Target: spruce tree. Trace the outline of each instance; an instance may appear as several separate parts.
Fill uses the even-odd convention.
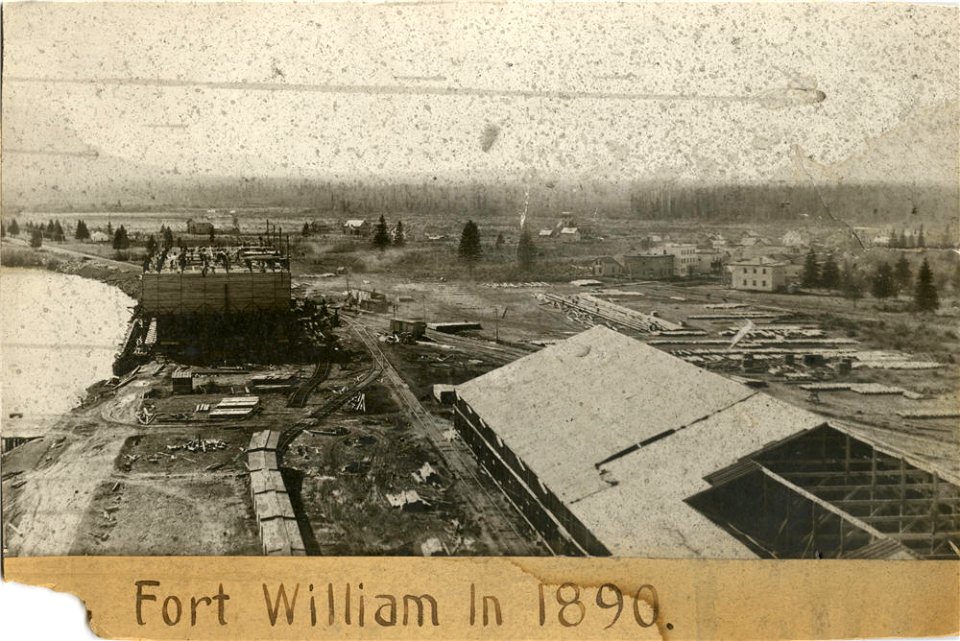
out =
[[[833,256],[829,255],[822,268],[820,276],[820,286],[827,289],[838,289],[841,283],[839,268]]]
[[[536,256],[536,252],[531,234],[525,224],[521,230],[517,248],[517,258],[519,266],[523,271],[529,271],[532,267]]]
[[[19,235],[20,229],[16,219],[14,217],[11,221],[8,227],[8,230],[11,235]]]
[[[43,234],[39,228],[34,228],[31,233],[30,246],[34,248],[39,248],[42,246],[43,238]]]
[[[855,267],[848,263],[845,263],[843,271],[841,275],[841,290],[843,297],[853,301],[855,306],[857,301],[863,297],[863,284],[860,276]]]
[[[874,297],[878,299],[885,299],[896,294],[896,285],[892,269],[888,263],[883,262],[878,265],[876,270],[873,275],[871,285],[871,292]]]
[[[912,274],[909,262],[907,259],[905,254],[901,254],[894,268],[894,278],[899,290],[908,290],[910,287],[912,279]]]
[[[921,312],[932,312],[939,308],[939,298],[932,271],[926,259],[924,259],[917,276],[917,280],[914,298],[916,309]]]
[[[146,243],[146,247],[147,255],[152,257],[156,253],[157,249],[157,241],[154,235],[151,234],[148,239]]]
[[[462,231],[458,252],[460,260],[472,264],[480,260],[482,252],[480,238],[479,228],[472,220],[468,220]]]
[[[174,245],[174,239],[172,231],[169,227],[163,227],[162,230],[163,248],[169,251]]]
[[[818,286],[820,281],[819,268],[817,262],[816,252],[811,248],[806,257],[802,277],[801,286],[805,288],[813,288]]]
[[[402,221],[398,221],[393,233],[393,244],[396,246],[403,246],[405,243],[405,233]]]
[[[495,247],[498,252],[501,251],[505,243],[505,240],[502,232],[499,232],[495,242]]]
[[[65,234],[62,226],[59,220],[55,220],[52,238],[58,242],[63,242],[65,239]]]
[[[309,223],[305,222],[302,228],[301,235],[305,237],[309,236],[311,232]]]
[[[115,230],[113,244],[113,248],[117,250],[126,250],[129,246],[129,240],[127,232],[122,224]]]
[[[382,252],[390,245],[391,241],[386,221],[383,215],[381,215],[376,226],[372,242],[375,247]]]

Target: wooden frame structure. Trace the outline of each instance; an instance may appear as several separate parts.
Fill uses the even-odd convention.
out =
[[[885,557],[956,558],[960,532],[960,488],[934,472],[918,468],[904,458],[888,454],[834,427],[825,425],[739,463],[734,471],[724,469],[706,480],[718,482],[714,487],[691,498],[688,502],[763,556],[779,558],[809,557],[864,558]]]
[[[289,271],[252,272],[239,270],[228,272],[204,273],[200,271],[168,272],[147,272],[142,275],[140,300],[144,313],[149,315],[213,314],[238,313],[257,311],[285,311],[289,309],[291,294],[291,280]]]

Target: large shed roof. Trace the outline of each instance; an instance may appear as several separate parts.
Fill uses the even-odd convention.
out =
[[[457,387],[460,397],[612,553],[625,555],[750,557],[752,553],[682,501],[709,486],[702,478],[761,448],[824,423],[823,419],[684,361],[610,329],[598,326]]]

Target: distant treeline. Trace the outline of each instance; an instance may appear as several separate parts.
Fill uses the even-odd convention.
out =
[[[831,215],[850,223],[948,223],[959,216],[957,188],[889,183],[824,185],[653,185],[641,183],[541,182],[530,187],[529,214],[533,216],[556,215],[570,211],[570,217],[586,221],[596,213],[605,217],[638,218],[648,220],[697,220],[724,222],[801,221],[805,219],[829,219]],[[438,182],[404,183],[357,181],[344,182],[282,179],[220,179],[174,185],[160,180],[125,189],[122,198],[62,205],[42,204],[50,210],[151,211],[186,207],[205,208],[281,207],[344,217],[366,217],[386,212],[435,215],[453,215],[476,219],[517,213],[524,207],[527,185],[517,182],[503,184]],[[5,203],[9,211],[17,207],[16,203]]]

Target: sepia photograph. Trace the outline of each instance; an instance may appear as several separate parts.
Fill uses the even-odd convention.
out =
[[[2,541],[4,557],[127,556],[298,557],[636,557],[652,559],[959,560],[960,551],[960,187],[960,29],[955,5],[828,3],[237,3],[14,2],[3,4],[0,356],[2,360]]]

